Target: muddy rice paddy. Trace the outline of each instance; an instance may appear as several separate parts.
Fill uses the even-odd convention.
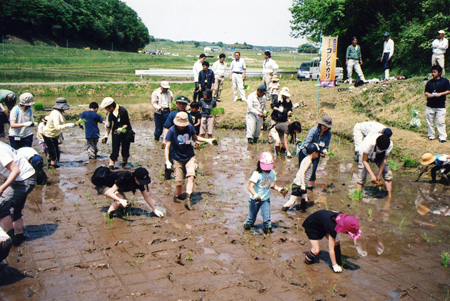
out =
[[[276,192],[271,191],[271,212],[274,234],[263,236],[260,215],[253,231],[244,231],[242,225],[248,214],[248,197],[246,186],[261,151],[272,149],[267,143],[247,146],[244,131],[215,130],[220,142],[218,146],[208,146],[196,152],[199,165],[193,198],[195,211],[186,211],[182,203],[173,203],[173,181],[163,181],[163,150],[153,142],[153,122],[134,124],[138,138],[131,149],[133,164],[148,167],[151,177],[150,192],[158,207],[167,214],[163,219],[156,218],[140,196],[127,195],[133,202],[132,208],[121,216],[107,221],[104,216],[110,202],[96,192],[89,179],[97,165],[106,164],[110,146],[100,145],[102,158],[89,163],[84,147],[83,133],[79,128],[67,133],[62,148],[62,167],[49,175],[49,185],[36,187],[28,199],[24,213],[28,240],[18,248],[13,247],[7,261],[9,265],[1,265],[0,298],[4,300],[100,300],[104,299],[225,300],[328,300],[333,299],[356,300],[444,300],[450,292],[450,268],[442,266],[441,251],[450,251],[450,190],[439,184],[425,182],[413,183],[415,169],[394,171],[394,191],[392,199],[385,198],[380,190],[367,183],[362,202],[351,201],[350,191],[355,188],[357,167],[353,160],[352,144],[334,137],[330,146],[335,156],[321,158],[316,187],[308,196],[314,203],[305,214],[296,210],[284,213],[279,210],[286,199]],[[361,222],[363,237],[356,245],[348,235],[343,235],[341,244],[346,268],[342,274],[332,273],[325,240],[321,242],[320,263],[308,266],[303,263],[304,256],[310,247],[301,224],[309,213],[324,208],[358,216]],[[282,157],[275,160],[278,184],[288,186],[297,172],[297,157],[289,160]]]

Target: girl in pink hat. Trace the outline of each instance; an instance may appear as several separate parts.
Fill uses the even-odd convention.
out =
[[[342,272],[342,261],[340,245],[339,233],[348,233],[355,241],[361,237],[361,232],[358,219],[356,217],[332,211],[324,210],[320,210],[307,217],[302,226],[303,226],[311,244],[311,249],[307,254],[304,262],[307,264],[313,264],[320,251],[319,241],[325,236],[328,240],[329,253],[333,270],[336,274]]]
[[[244,230],[250,230],[256,220],[257,215],[260,209],[263,221],[263,230],[265,234],[272,233],[270,213],[270,189],[274,189],[285,195],[287,191],[286,191],[281,187],[275,185],[276,175],[273,169],[273,155],[268,152],[262,152],[258,160],[257,169],[252,174],[250,179],[249,188],[250,197],[249,202],[249,214],[247,219],[244,224]]]

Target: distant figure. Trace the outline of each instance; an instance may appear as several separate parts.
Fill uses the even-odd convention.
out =
[[[429,140],[435,140],[435,132],[434,127],[436,121],[436,125],[439,135],[439,140],[441,143],[445,143],[447,137],[445,120],[446,110],[445,105],[446,95],[450,94],[450,83],[448,79],[441,77],[442,73],[442,67],[438,65],[432,67],[431,70],[433,78],[426,84],[425,90],[425,94],[427,98],[427,103],[425,111],[426,116],[428,136]]]
[[[363,64],[360,46],[356,43],[358,42],[356,37],[353,37],[352,42],[352,44],[347,47],[346,56],[346,62],[348,75],[348,79],[350,84],[352,83],[352,74],[354,68],[359,77],[362,81],[366,82],[364,75],[362,71],[361,66]]]
[[[247,103],[246,126],[247,131],[246,136],[249,144],[257,143],[267,110],[266,109],[266,89],[262,84],[257,90],[249,95]]]
[[[223,53],[219,55],[219,60],[214,63],[212,67],[212,71],[214,72],[215,76],[215,80],[213,90],[213,98],[217,100],[215,101],[220,101],[220,97],[222,90],[224,82],[224,78],[227,64],[224,62],[226,57]]]
[[[98,150],[97,146],[100,135],[100,131],[98,127],[98,123],[104,123],[103,119],[98,113],[99,106],[97,102],[91,102],[89,105],[89,110],[84,112],[80,115],[80,119],[78,123],[84,124],[85,132],[86,143],[86,147],[89,159],[96,159]]]
[[[264,55],[265,59],[263,63],[262,78],[262,85],[264,85],[267,89],[272,81],[272,76],[276,74],[277,74],[279,67],[275,61],[271,58],[271,54],[270,51],[265,51]]]
[[[215,117],[211,114],[211,110],[217,106],[216,101],[212,97],[212,90],[208,89],[204,91],[203,96],[200,100],[201,114],[201,118],[200,137],[205,137],[207,133],[209,138],[213,138],[213,132]]]
[[[390,70],[392,65],[391,62],[392,57],[394,53],[394,42],[391,38],[390,40],[390,36],[389,32],[385,32],[384,35],[385,41],[383,45],[383,51],[382,56],[380,61],[383,63],[383,67],[385,72],[385,79],[389,80],[390,74]]]
[[[244,59],[240,59],[240,52],[235,52],[234,57],[235,55],[235,58],[230,65],[230,76],[229,78],[231,82],[232,80],[232,85],[234,97],[233,101],[236,102],[238,99],[238,90],[242,101],[245,102],[246,100],[243,81],[245,80],[246,72],[246,67]]]
[[[174,98],[172,91],[169,90],[171,85],[166,81],[162,81],[159,88],[155,90],[152,94],[151,99],[152,105],[154,109],[154,116],[155,126],[154,137],[155,141],[159,141],[161,136],[163,132],[163,126],[165,121],[167,117],[170,113],[172,102]]]
[[[195,86],[193,94],[193,102],[198,101],[200,95],[199,94],[199,74],[202,69],[202,64],[205,60],[206,59],[206,55],[203,53],[201,54],[200,54],[199,58],[195,63],[193,67],[193,72],[194,82]]]
[[[270,101],[271,105],[272,105],[277,102],[278,98],[279,89],[280,89],[279,79],[277,75],[273,75],[275,76],[272,76],[272,80],[270,84],[266,87],[270,94]]]
[[[32,94],[28,93],[24,93],[20,95],[18,105],[14,106],[10,112],[9,117],[9,121],[10,125],[9,134],[10,145],[16,150],[22,147],[31,147],[33,140],[33,131],[31,127],[38,125],[34,123],[33,113],[31,107],[35,102]]]
[[[213,85],[215,81],[215,76],[214,72],[210,69],[209,68],[209,62],[205,60],[202,64],[202,69],[199,73],[199,98],[202,98],[204,91],[208,89],[212,89]]]
[[[443,30],[439,30],[438,33],[438,38],[433,41],[432,44],[432,57],[431,62],[432,66],[439,65],[442,69],[442,75],[445,75],[445,54],[448,47],[448,41],[444,36],[445,32]]]

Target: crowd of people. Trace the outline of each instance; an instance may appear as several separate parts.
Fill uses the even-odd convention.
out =
[[[35,123],[32,108],[34,97],[29,93],[20,94],[18,101],[15,92],[0,89],[0,172],[6,179],[0,186],[0,262],[6,257],[12,245],[19,245],[25,240],[22,213],[27,197],[37,184],[44,185],[47,177],[44,171],[44,157],[49,169],[60,168],[61,153],[59,148],[63,140],[63,132],[78,125],[85,130],[87,156],[91,160],[96,160],[98,156],[97,142],[107,143],[111,139],[111,152],[108,165],[97,167],[90,180],[112,202],[106,213],[109,218],[113,218],[119,208],[131,206],[124,193],[140,191],[145,201],[157,217],[164,217],[164,212],[157,208],[149,193],[150,175],[147,169],[142,167],[129,171],[130,146],[135,140],[135,134],[126,108],[120,105],[111,97],[104,98],[100,105],[93,101],[74,123],[67,122],[63,114],[71,107],[63,96],[57,99],[48,116],[41,116],[39,123]],[[268,234],[272,233],[270,213],[270,190],[275,190],[285,196],[291,191],[290,199],[281,207],[281,211],[299,210],[304,212],[309,205],[308,190],[314,189],[317,168],[321,157],[327,156],[332,135],[333,122],[330,116],[322,115],[301,142],[296,136],[303,131],[299,120],[292,120],[293,107],[289,88],[280,86],[277,63],[271,58],[271,53],[267,51],[264,59],[261,85],[246,97],[244,86],[246,71],[245,62],[237,51],[230,65],[230,76],[235,102],[239,99],[247,104],[246,123],[246,139],[249,145],[258,143],[266,117],[271,120],[268,132],[268,142],[274,145],[274,151],[261,153],[255,170],[249,179],[249,213],[244,225],[245,230],[251,230],[260,210],[263,221],[263,233]],[[201,54],[193,67],[194,85],[193,99],[180,95],[175,98],[168,81],[162,81],[157,89],[151,94],[151,103],[154,109],[154,139],[164,147],[165,179],[170,180],[174,172],[174,183],[173,202],[180,203],[183,186],[187,180],[184,204],[187,210],[191,210],[197,166],[194,147],[200,143],[218,144],[213,136],[215,120],[213,112],[221,98],[226,70],[225,55],[221,54],[210,70],[205,54]],[[392,196],[393,175],[386,160],[393,149],[391,129],[377,122],[369,121],[355,124],[353,131],[355,159],[358,164],[357,189],[362,190],[368,173],[372,183],[385,186],[388,197]],[[319,210],[305,219],[303,226],[311,244],[311,249],[305,257],[305,263],[312,264],[319,253],[319,240],[325,237],[329,240],[329,252],[334,272],[342,272],[342,262],[338,233],[348,233],[354,240],[361,237],[358,218],[338,212]],[[432,66],[433,79],[426,84],[428,135],[430,140],[435,139],[434,124],[436,120],[440,142],[446,141],[445,121],[445,96],[450,93],[450,83],[442,76],[442,67]],[[273,169],[274,156],[292,157],[290,144],[295,144],[299,167],[290,186],[286,188],[276,185],[276,175]],[[434,182],[438,171],[448,184],[447,174],[450,170],[450,156],[443,154],[434,156],[428,152],[422,158],[423,169],[417,179],[432,166],[431,175]],[[359,67],[362,62],[356,38],[347,51],[349,68],[354,68],[363,81],[364,77]],[[387,33],[385,49],[382,59],[387,70],[394,49]],[[40,154],[32,148],[35,131],[38,144],[42,147]],[[99,124],[105,124],[105,135],[101,135]],[[103,109],[107,115],[103,120],[98,110]],[[371,162],[378,166],[378,173],[373,172]],[[5,133],[5,124],[9,124],[9,133]],[[118,165],[119,153],[122,161]]]

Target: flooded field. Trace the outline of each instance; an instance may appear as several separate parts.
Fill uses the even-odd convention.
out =
[[[53,173],[49,172],[49,185],[36,188],[28,198],[24,214],[28,239],[20,248],[13,248],[8,259],[9,265],[1,267],[0,298],[4,300],[43,299],[47,300],[148,299],[183,300],[324,300],[335,299],[358,300],[443,300],[450,295],[450,267],[444,268],[440,253],[450,251],[450,189],[440,184],[413,181],[416,171],[401,169],[394,173],[393,198],[377,198],[382,192],[367,181],[362,201],[352,201],[350,192],[356,187],[357,164],[353,162],[352,145],[345,140],[333,139],[329,147],[335,156],[322,158],[318,169],[316,187],[308,196],[314,203],[305,214],[299,211],[280,212],[286,199],[276,192],[271,191],[271,216],[275,233],[264,237],[260,215],[253,231],[244,231],[242,224],[248,215],[248,195],[246,187],[261,151],[273,149],[267,143],[248,146],[243,131],[216,130],[219,146],[207,146],[196,152],[199,166],[193,197],[194,211],[186,211],[182,203],[173,203],[173,181],[163,181],[163,150],[153,142],[153,123],[134,124],[137,138],[131,149],[131,160],[134,165],[141,165],[149,169],[152,180],[149,191],[157,206],[167,214],[161,220],[152,214],[142,198],[128,193],[127,197],[133,201],[133,207],[121,218],[105,219],[104,215],[110,202],[96,192],[89,179],[96,167],[107,162],[110,146],[100,145],[102,159],[89,162],[84,147],[83,131],[76,129],[65,135],[61,167]],[[303,259],[310,246],[301,225],[309,213],[325,208],[355,215],[361,220],[363,237],[356,245],[349,236],[343,234],[341,243],[346,269],[341,275],[332,272],[325,239],[321,243],[320,263],[310,266],[304,265]],[[290,159],[276,158],[277,184],[287,187],[293,179],[298,167],[297,158]]]

